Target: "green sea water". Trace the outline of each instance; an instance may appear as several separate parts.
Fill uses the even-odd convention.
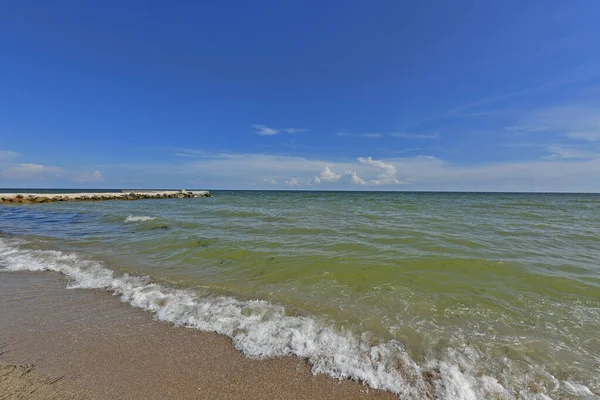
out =
[[[584,194],[412,193],[214,191],[213,198],[67,203],[0,206],[0,230],[3,234],[4,254],[0,247],[0,266],[16,262],[15,240],[21,251],[55,250],[97,261],[117,275],[144,276],[163,287],[192,291],[202,298],[228,297],[240,302],[259,300],[285,308],[285,315],[314,321],[338,334],[359,337],[367,353],[380,344],[397,343],[415,365],[418,377],[409,378],[401,371],[402,382],[389,382],[377,375],[378,357],[385,368],[392,368],[386,354],[370,358],[376,379],[348,366],[348,373],[316,369],[334,376],[346,376],[416,398],[479,399],[489,398],[570,399],[600,399],[600,195]],[[252,355],[250,348],[274,346],[277,335],[290,335],[288,329],[267,337],[246,335],[237,347]],[[322,364],[341,371],[353,362],[332,354],[335,363]],[[396,387],[414,384],[416,389],[404,392]],[[273,323],[268,313],[261,316],[261,323]]]

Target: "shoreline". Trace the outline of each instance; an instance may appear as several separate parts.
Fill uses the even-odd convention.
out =
[[[55,272],[13,272],[1,271],[0,279],[0,368],[31,368],[28,364],[34,365],[32,373],[22,374],[41,388],[35,391],[52,393],[55,388],[42,385],[61,376],[59,389],[65,393],[83,393],[82,398],[111,398],[120,399],[173,398],[240,399],[244,398],[313,399],[398,399],[392,393],[370,389],[351,380],[336,380],[324,375],[312,375],[307,361],[296,357],[282,357],[259,360],[248,359],[234,347],[229,338],[214,333],[178,327],[166,322],[156,321],[150,313],[131,307],[106,291],[83,289],[66,289],[67,278]],[[14,373],[12,388],[23,388],[20,393],[27,394],[32,385],[23,384]],[[0,380],[0,390],[6,390],[3,386],[6,380]]]
[[[0,193],[0,203],[9,204],[28,204],[72,201],[96,201],[119,200],[137,200],[148,199],[181,198],[210,197],[213,195],[208,191],[188,191],[184,190],[172,191],[152,191],[148,190],[134,191],[124,190],[122,192],[74,193]]]

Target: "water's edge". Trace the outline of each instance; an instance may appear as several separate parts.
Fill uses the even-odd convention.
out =
[[[145,276],[117,275],[102,263],[77,254],[51,250],[28,249],[20,246],[27,242],[22,238],[0,237],[0,267],[7,271],[56,271],[69,278],[69,288],[106,289],[132,306],[152,312],[158,320],[171,322],[175,325],[215,332],[231,338],[235,347],[251,359],[292,355],[308,359],[314,374],[325,374],[334,378],[357,380],[373,388],[390,391],[405,399],[479,399],[492,398],[549,399],[546,394],[525,390],[515,391],[502,385],[496,378],[479,374],[469,360],[474,349],[467,346],[453,350],[456,362],[429,360],[426,365],[417,365],[408,355],[403,345],[397,341],[377,342],[367,334],[357,336],[351,332],[340,331],[311,317],[286,315],[284,307],[260,300],[240,301],[231,297],[217,296],[192,290],[178,289],[155,283]],[[554,377],[556,389],[561,386],[590,398],[597,398],[588,388],[573,382],[561,382]]]

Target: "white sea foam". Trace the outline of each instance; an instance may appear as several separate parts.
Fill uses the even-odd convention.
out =
[[[494,378],[476,373],[477,352],[469,347],[450,351],[444,360],[430,360],[423,368],[413,361],[399,342],[393,341],[371,345],[367,335],[359,336],[332,328],[309,317],[286,315],[284,308],[261,300],[240,301],[230,297],[201,295],[194,291],[171,288],[151,282],[150,278],[125,275],[117,276],[101,263],[73,253],[64,253],[59,251],[26,249],[19,246],[19,239],[0,237],[0,269],[12,271],[57,271],[70,278],[68,288],[102,288],[110,291],[133,306],[153,312],[157,319],[192,328],[219,333],[232,338],[235,347],[252,359],[288,355],[294,355],[308,359],[315,374],[320,373],[336,378],[358,380],[373,388],[387,390],[397,394],[403,399],[428,399],[433,398],[453,400],[502,399],[551,399],[546,394],[509,390]],[[573,394],[579,394],[586,398],[591,393],[588,388],[571,382],[564,388]]]
[[[157,217],[143,216],[133,216],[129,215],[131,216],[127,216],[124,222],[142,222],[146,221],[153,220],[157,219]]]

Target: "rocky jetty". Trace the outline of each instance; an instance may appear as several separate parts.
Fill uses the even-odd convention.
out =
[[[26,193],[22,194],[12,193],[0,194],[0,203],[7,204],[26,204],[74,201],[95,201],[118,200],[164,199],[204,197],[211,197],[210,191],[188,191],[184,190],[174,191],[145,191],[125,191],[118,193],[66,193],[46,194]]]

